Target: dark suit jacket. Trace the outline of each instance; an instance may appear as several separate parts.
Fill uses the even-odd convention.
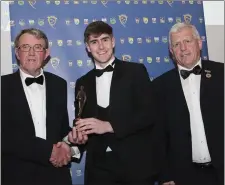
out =
[[[153,126],[152,99],[150,88],[150,81],[145,67],[141,64],[125,62],[117,59],[115,61],[115,66],[111,82],[109,120],[113,128],[115,141],[112,147],[112,151],[115,152],[118,157],[118,161],[114,161],[114,164],[117,164],[118,168],[117,170],[121,172],[124,181],[138,180],[142,180],[152,176],[154,172],[152,167],[151,132]],[[96,117],[98,115],[97,110],[96,85],[96,79],[94,71],[93,69],[84,76],[77,80],[75,94],[76,96],[80,86],[84,86],[84,90],[87,95],[87,101],[84,107],[82,118]],[[92,155],[96,147],[98,135],[90,135],[87,146],[86,169],[85,179],[88,180],[88,170],[93,161]],[[76,103],[76,114],[78,111],[78,106]]]
[[[189,176],[188,170],[192,163],[192,148],[189,112],[183,91],[178,71],[176,67],[153,81],[154,89],[156,93],[158,105],[159,105],[158,110],[161,114],[160,119],[162,124],[159,124],[157,136],[162,136],[161,138],[164,144],[166,144],[166,161],[163,162],[163,167],[161,179],[163,181],[169,181],[171,180],[185,182]],[[223,170],[224,164],[224,64],[210,61],[206,61],[202,60],[202,68],[200,90],[200,104],[205,130],[206,137],[209,150],[213,165],[218,171]],[[163,146],[158,139],[158,145]]]
[[[2,119],[1,123],[2,133],[2,180],[2,184],[6,185],[11,184],[16,185],[20,184],[27,185],[41,185],[72,184],[68,166],[67,167],[57,168],[53,167],[49,161],[52,151],[53,145],[62,140],[68,133],[70,128],[69,124],[67,108],[67,88],[66,81],[59,77],[50,73],[45,72],[46,86],[46,140],[36,137],[35,136],[35,130],[31,114],[23,87],[19,72],[19,71],[9,75],[1,76],[1,107],[2,105],[1,113]]]

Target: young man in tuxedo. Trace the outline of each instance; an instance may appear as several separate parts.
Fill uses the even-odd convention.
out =
[[[169,33],[169,48],[174,60],[177,63],[175,68],[159,77],[153,81],[154,89],[156,92],[157,100],[159,107],[158,112],[162,114],[158,130],[157,136],[161,136],[161,141],[160,146],[164,146],[165,158],[162,163],[163,167],[160,180],[163,185],[222,185],[224,177],[224,64],[202,59],[200,57],[202,46],[202,41],[196,27],[190,24],[182,23],[177,23],[171,29]]]
[[[65,142],[61,142],[70,130],[67,109],[67,85],[65,80],[53,74],[43,71],[42,67],[45,65],[45,61],[49,55],[48,40],[45,34],[41,30],[30,28],[21,31],[15,39],[15,52],[19,66],[19,70],[12,74],[6,75],[1,77],[1,114],[2,118],[1,122],[2,134],[1,142],[2,146],[2,184],[5,185],[72,185],[69,167],[67,164],[71,161],[71,149]]]
[[[86,94],[86,100],[81,117],[76,123],[76,130],[88,136],[88,142],[86,148],[87,152],[85,172],[85,185],[138,185],[153,185],[152,178],[154,173],[152,157],[151,140],[151,133],[153,126],[153,119],[152,100],[149,77],[146,69],[143,64],[121,61],[114,56],[115,39],[113,35],[112,27],[106,23],[101,21],[97,21],[89,24],[84,33],[84,39],[87,50],[91,56],[95,65],[94,69],[89,72],[77,80],[75,91],[75,98],[81,87],[82,87]],[[78,112],[78,101],[76,104],[76,115]]]

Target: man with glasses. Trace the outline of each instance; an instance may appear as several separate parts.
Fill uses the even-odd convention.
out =
[[[15,53],[19,66],[19,70],[13,74],[7,75],[1,77],[2,113],[2,118],[1,122],[2,130],[2,184],[7,185],[15,185],[19,184],[28,185],[71,185],[72,183],[68,164],[71,159],[71,148],[65,142],[61,142],[67,135],[70,130],[67,109],[67,85],[65,80],[53,74],[47,72],[43,72],[42,68],[45,64],[45,62],[49,56],[48,40],[45,34],[40,30],[31,28],[23,30],[19,33],[15,40]]]

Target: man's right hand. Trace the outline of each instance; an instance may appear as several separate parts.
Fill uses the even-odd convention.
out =
[[[69,132],[68,137],[69,142],[75,144],[85,144],[87,142],[88,138],[88,137],[85,133],[81,133],[79,130],[78,132],[75,126],[71,129],[73,130]]]

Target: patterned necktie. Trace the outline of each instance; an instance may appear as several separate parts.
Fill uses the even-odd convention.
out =
[[[38,78],[34,78],[28,77],[25,79],[25,82],[27,86],[31,85],[33,83],[37,83],[42,85],[44,80],[44,79],[43,75],[39,76]]]
[[[113,62],[112,64],[107,66],[106,68],[102,69],[95,69],[95,74],[98,78],[99,77],[105,72],[109,72],[114,70],[115,69],[111,66],[115,63]]]
[[[196,75],[200,75],[202,70],[202,68],[198,65],[196,66],[191,70],[190,71],[186,70],[180,70],[180,73],[183,79],[184,79],[188,78],[191,73],[192,73]]]

